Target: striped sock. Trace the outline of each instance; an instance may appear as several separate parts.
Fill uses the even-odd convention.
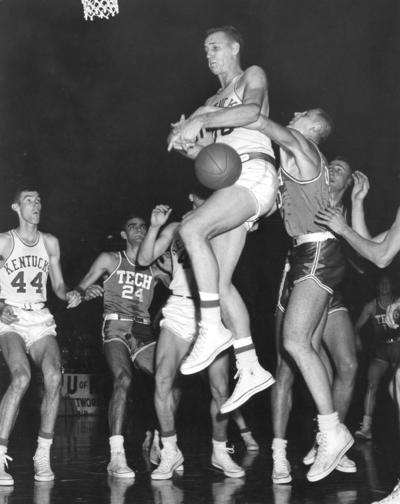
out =
[[[250,337],[246,337],[234,341],[233,345],[236,358],[239,366],[244,365],[249,363],[258,362],[258,360],[252,338]]]
[[[199,291],[200,303],[201,321],[207,323],[211,323],[215,324],[220,323],[221,319],[220,302],[219,293],[208,293]]]

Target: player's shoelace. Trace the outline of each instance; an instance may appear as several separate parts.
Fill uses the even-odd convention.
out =
[[[173,450],[162,450],[161,453],[161,458],[160,463],[157,470],[161,472],[168,472],[170,469],[172,462],[176,456],[177,452]]]
[[[8,468],[8,462],[14,460],[9,455],[5,454],[1,457],[0,462],[3,466],[3,471],[4,469],[4,468]]]
[[[49,453],[47,450],[43,450],[41,449],[35,454],[34,459],[35,466],[36,470],[36,472],[40,473],[43,472],[52,472],[50,466],[50,458]]]
[[[318,432],[316,439],[318,447],[314,464],[318,465],[324,460],[327,449],[328,439],[327,440],[327,435],[326,433]]]
[[[284,473],[282,474],[287,474],[289,471],[288,462],[286,458],[286,454],[285,452],[281,450],[276,450],[278,451],[274,451],[273,455],[274,473],[279,474]]]

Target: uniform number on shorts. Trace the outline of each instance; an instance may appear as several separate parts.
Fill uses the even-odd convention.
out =
[[[143,302],[143,289],[139,288],[135,290],[133,285],[124,285],[122,291],[122,298],[127,299],[133,300],[137,300],[141,302]]]
[[[11,282],[11,285],[16,288],[18,293],[26,293],[26,283],[24,280],[24,271],[20,271],[14,278]],[[42,272],[40,272],[31,280],[30,285],[36,289],[36,293],[42,293],[43,289]]]

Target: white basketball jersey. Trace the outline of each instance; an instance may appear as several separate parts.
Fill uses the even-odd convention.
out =
[[[189,296],[191,297],[197,295],[197,289],[196,284],[191,266],[190,260],[183,243],[180,238],[176,237],[173,241],[170,248],[171,252],[173,273],[172,274],[172,280],[169,287],[172,292],[183,296]]]
[[[268,154],[274,157],[271,140],[265,135],[257,130],[253,130],[242,127],[231,128],[227,127],[213,130],[215,143],[225,143],[233,148],[240,154],[255,152],[260,152]],[[242,75],[239,75],[224,89],[219,90],[215,96],[207,100],[207,104],[222,108],[227,108],[243,104],[243,91],[237,91],[237,82]]]
[[[49,256],[45,247],[42,234],[38,232],[37,242],[32,245],[24,243],[17,233],[12,230],[9,232],[12,238],[13,244],[11,252],[0,269],[0,297],[11,303],[24,304],[28,303],[32,304],[45,302],[47,298],[46,293],[46,287],[49,270]]]

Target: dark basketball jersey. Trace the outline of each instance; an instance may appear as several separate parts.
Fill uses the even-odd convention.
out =
[[[153,298],[155,279],[153,274],[152,267],[141,267],[129,260],[124,252],[119,252],[119,264],[104,282],[104,314],[115,313],[130,318],[134,317],[149,318],[149,308]]]
[[[300,236],[304,234],[327,231],[325,228],[315,223],[315,217],[318,211],[326,208],[329,204],[329,174],[326,161],[320,152],[320,167],[319,174],[313,179],[306,181],[298,180],[291,175],[281,166],[278,173],[279,186],[278,197],[278,203],[287,233],[292,237]],[[281,149],[281,163],[287,158],[287,154]]]
[[[386,322],[386,309],[381,306],[377,299],[375,301],[375,313],[373,317],[374,325],[379,337],[380,341],[385,341],[394,339],[398,339],[400,337],[400,333],[399,329],[393,329],[389,328]]]

